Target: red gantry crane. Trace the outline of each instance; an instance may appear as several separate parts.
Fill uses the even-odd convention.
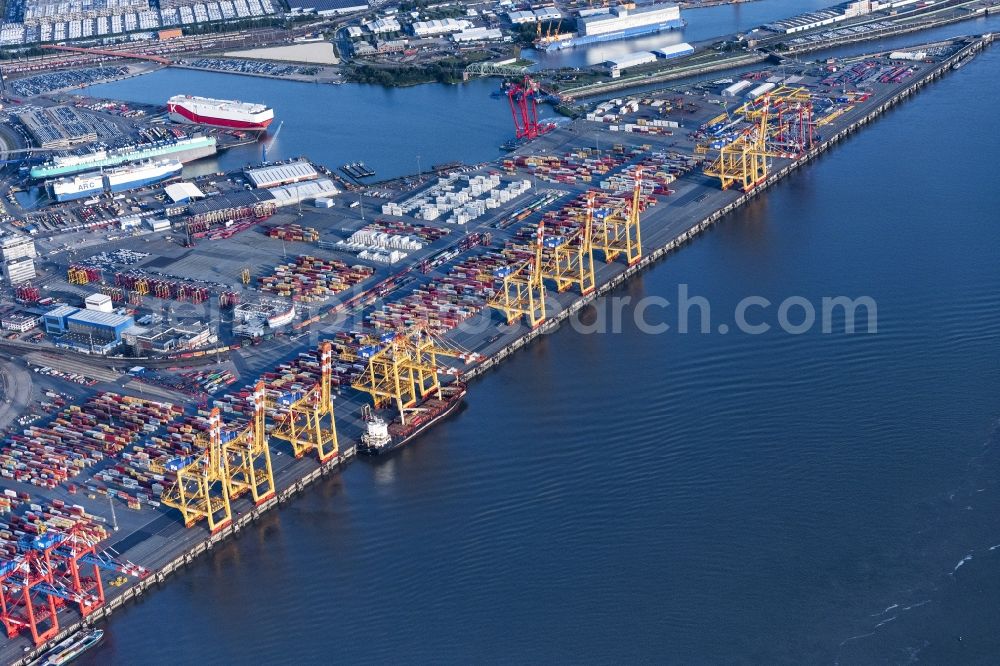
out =
[[[539,89],[538,84],[526,75],[522,82],[512,83],[508,89],[507,94],[510,105],[515,128],[515,136],[517,140],[531,140],[554,129],[554,124],[540,124],[538,119],[537,100]]]
[[[58,609],[68,604],[76,604],[83,618],[104,604],[105,597],[99,570],[105,569],[140,578],[147,576],[149,571],[128,561],[121,561],[110,549],[98,552],[96,539],[78,524],[66,531],[49,531],[37,536],[27,535],[18,540],[16,557],[0,563],[0,621],[11,639],[27,629],[37,647],[59,633]]]

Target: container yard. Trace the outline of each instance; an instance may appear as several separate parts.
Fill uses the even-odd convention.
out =
[[[323,301],[364,281],[374,273],[372,268],[364,266],[350,266],[342,262],[322,260],[312,256],[301,255],[292,263],[277,265],[272,275],[261,277],[259,286],[262,291],[285,297],[290,297],[293,301],[310,302]]]
[[[67,636],[81,621],[95,622],[323,475],[350,461],[368,426],[362,408],[376,408],[395,433],[420,424],[418,406],[438,395],[436,382],[469,381],[601,295],[676,249],[741,205],[983,48],[990,39],[915,46],[927,58],[903,61],[880,54],[831,63],[790,65],[747,73],[740,86],[699,84],[698,95],[679,90],[648,92],[593,105],[585,117],[529,141],[495,163],[448,174],[386,200],[379,185],[357,188],[357,208],[334,195],[332,207],[264,208],[266,190],[296,179],[333,178],[327,167],[297,161],[205,177],[195,183],[213,196],[184,205],[159,200],[157,186],[136,196],[120,215],[170,219],[167,232],[117,225],[57,226],[32,238],[42,257],[40,277],[18,288],[18,307],[43,319],[58,308],[84,309],[91,294],[109,295],[117,316],[132,318],[148,338],[206,319],[218,341],[187,349],[163,345],[164,352],[143,358],[123,346],[105,358],[56,350],[39,329],[0,342],[5,351],[53,354],[46,367],[60,376],[37,373],[33,400],[19,421],[8,426],[0,463],[4,492],[0,498],[0,561],[36,560],[60,544],[79,542],[106,582],[100,603],[73,604],[45,591],[62,586],[69,563],[39,579],[13,581],[14,569],[0,565],[7,589],[36,589],[32,603],[53,609],[29,630],[8,616],[4,661],[26,663],[47,642]],[[208,474],[198,505],[180,493],[198,474]],[[211,459],[241,474],[209,474]],[[91,387],[63,379],[71,375],[92,378]]]

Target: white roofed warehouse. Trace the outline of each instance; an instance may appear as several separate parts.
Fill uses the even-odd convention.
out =
[[[245,169],[244,173],[246,177],[255,188],[260,189],[271,188],[289,184],[317,179],[319,174],[315,167],[306,160],[297,160],[283,164],[277,164]]]

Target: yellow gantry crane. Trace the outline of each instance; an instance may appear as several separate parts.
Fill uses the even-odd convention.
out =
[[[811,96],[807,89],[782,86],[757,99],[746,102],[732,114],[748,124],[735,140],[721,147],[717,158],[704,169],[705,174],[719,179],[723,190],[737,184],[747,193],[766,180],[769,168],[768,157],[796,158],[812,147],[814,122]],[[703,142],[696,147],[696,153],[706,155],[711,144]],[[721,116],[708,124],[717,124]]]
[[[587,295],[595,289],[595,277],[593,253],[593,228],[595,193],[591,191],[586,194],[586,204],[581,227],[571,234],[563,237],[554,237],[545,240],[545,244],[553,248],[550,260],[542,267],[542,277],[555,281],[558,292],[562,292],[574,286],[578,287],[582,295]]]
[[[251,398],[254,409],[254,418],[246,427],[237,431],[223,431],[220,409],[214,407],[209,417],[207,434],[195,436],[194,445],[201,450],[193,455],[171,460],[156,471],[176,471],[176,481],[161,495],[161,502],[181,511],[186,527],[190,527],[205,518],[213,534],[232,521],[231,501],[248,491],[257,506],[276,495],[268,441],[265,426],[265,394],[263,381],[257,383]]]
[[[332,362],[332,345],[325,341],[320,348],[319,356],[321,375],[319,382],[309,390],[281,395],[275,400],[267,400],[267,406],[280,412],[284,417],[273,431],[272,436],[290,442],[295,458],[299,458],[309,451],[315,450],[321,463],[326,462],[338,456],[339,450],[331,390]]]
[[[268,440],[265,427],[266,397],[264,382],[258,380],[251,397],[254,413],[253,421],[242,430],[231,433],[223,433],[221,437],[229,497],[233,499],[249,491],[255,504],[259,505],[275,495],[275,487]]]
[[[739,185],[744,192],[749,192],[767,178],[768,172],[767,162],[768,158],[767,136],[768,128],[768,103],[766,99],[758,112],[755,124],[743,131],[735,140],[721,148],[717,159],[703,170],[706,175],[719,178],[722,189],[727,189],[735,184]]]
[[[195,444],[203,450],[192,455],[168,461],[162,469],[176,472],[176,481],[161,495],[161,501],[166,505],[179,510],[187,527],[191,527],[202,518],[206,519],[212,534],[231,523],[232,516],[228,486],[228,478],[221,440],[221,416],[218,408],[213,408],[209,418],[209,429],[206,442],[204,435],[196,435]]]
[[[352,383],[353,388],[371,395],[375,407],[380,408],[394,402],[399,412],[401,423],[405,424],[406,410],[410,409],[432,394],[441,397],[441,385],[439,376],[442,370],[438,357],[445,356],[466,359],[465,354],[439,344],[423,327],[417,326],[405,332],[384,336],[381,344],[364,347],[359,350],[359,358],[367,360],[367,367]]]
[[[597,250],[601,250],[607,263],[613,262],[622,254],[630,267],[642,258],[640,212],[643,168],[640,166],[635,169],[632,199],[623,205],[594,212],[592,247]]]
[[[489,306],[499,310],[505,315],[507,324],[514,324],[524,317],[531,328],[535,328],[545,320],[545,289],[542,278],[542,254],[544,239],[544,219],[538,224],[534,255],[515,267],[505,269],[496,275],[502,279],[501,291],[488,301]]]

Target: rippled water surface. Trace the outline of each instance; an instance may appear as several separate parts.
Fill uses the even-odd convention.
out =
[[[620,295],[673,297],[680,282],[709,299],[720,316],[749,294],[779,302],[789,296],[871,296],[878,303],[878,334],[643,335],[629,325],[618,335],[580,335],[567,327],[531,346],[471,386],[466,409],[399,455],[375,465],[360,460],[188,568],[142,602],[115,614],[104,645],[85,658],[92,663],[313,663],[399,661],[758,663],[903,663],[915,657],[934,663],[995,662],[999,653],[997,597],[1000,592],[1000,469],[994,425],[1000,413],[1000,271],[995,116],[1000,100],[1000,52],[994,49],[927,89],[624,288]],[[288,143],[319,128],[286,127]]]

